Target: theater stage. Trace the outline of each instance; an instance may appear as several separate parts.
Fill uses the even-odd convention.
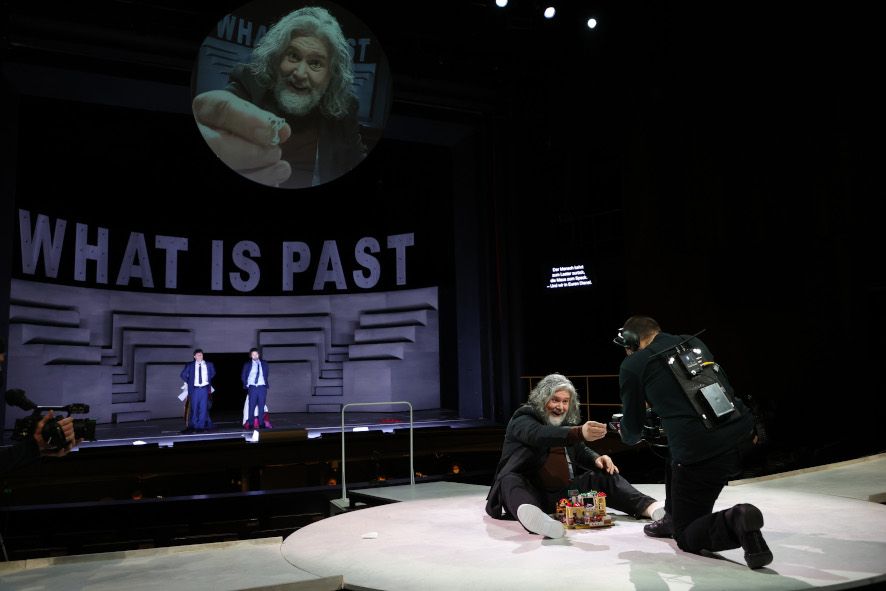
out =
[[[241,415],[229,413],[213,416],[213,428],[203,433],[181,433],[185,426],[184,419],[177,418],[102,424],[96,425],[96,440],[81,442],[81,449],[102,447],[129,446],[136,442],[148,445],[171,446],[178,442],[189,442],[252,438],[260,439],[262,434],[311,439],[329,433],[342,433],[342,416],[340,412],[317,413],[271,413],[270,418],[274,429],[259,429],[257,435],[243,428]],[[362,412],[351,410],[344,414],[344,427],[346,432],[361,431],[381,431],[390,432],[401,429],[408,429],[410,422],[409,412],[403,411],[373,412]],[[415,429],[437,427],[464,428],[489,425],[490,421],[461,418],[456,412],[443,409],[413,411],[413,425]]]
[[[615,512],[615,526],[596,530],[570,530],[562,540],[549,540],[527,533],[518,523],[488,519],[483,510],[486,487],[447,482],[351,491],[352,497],[384,504],[351,511],[303,527],[279,543],[279,538],[247,546],[241,543],[14,562],[0,565],[0,587],[7,589],[151,589],[176,587],[176,580],[189,589],[320,589],[356,589],[489,590],[591,588],[600,590],[749,589],[794,590],[863,588],[886,583],[886,506],[879,504],[886,492],[886,454],[826,466],[732,483],[724,489],[716,508],[725,508],[737,502],[753,502],[763,510],[766,522],[763,531],[775,557],[767,568],[752,571],[745,566],[740,548],[705,557],[679,552],[673,540],[648,538],[641,533],[644,523]],[[639,484],[638,488],[656,497],[663,496],[663,484]],[[259,547],[254,559],[247,558]]]
[[[648,538],[641,532],[644,523],[615,512],[616,524],[610,528],[568,531],[564,539],[551,540],[527,533],[517,522],[493,520],[484,514],[486,487],[440,483],[423,498],[419,490],[399,492],[412,500],[347,513],[306,526],[289,536],[283,544],[283,554],[294,566],[320,576],[343,574],[346,585],[359,589],[454,589],[490,590],[591,588],[596,589],[761,589],[784,590],[853,588],[886,580],[886,506],[867,500],[886,491],[886,454],[869,459],[832,465],[824,469],[737,482],[725,488],[715,508],[722,509],[740,501],[759,505],[765,516],[764,534],[775,556],[769,567],[753,571],[745,566],[741,549],[722,552],[715,559],[682,553],[673,540]],[[664,486],[645,484],[637,487],[653,497],[663,498]]]

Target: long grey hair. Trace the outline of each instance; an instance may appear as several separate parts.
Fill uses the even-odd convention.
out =
[[[304,7],[290,13],[277,22],[262,38],[258,45],[253,50],[250,68],[264,87],[272,88],[278,74],[280,62],[292,39],[297,36],[315,36],[325,40],[329,46],[331,54],[331,76],[329,85],[320,103],[320,109],[327,115],[334,118],[341,118],[346,114],[354,97],[352,86],[354,77],[350,46],[337,20],[326,9],[319,7]]]
[[[547,417],[545,406],[551,398],[557,391],[564,390],[570,393],[569,407],[562,424],[578,424],[580,420],[580,412],[577,392],[572,382],[562,374],[550,374],[541,379],[530,393],[528,403],[540,418]]]

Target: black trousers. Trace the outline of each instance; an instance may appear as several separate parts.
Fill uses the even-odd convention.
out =
[[[698,553],[701,549],[713,552],[740,547],[740,543],[730,524],[727,510],[712,513],[712,509],[723,487],[730,479],[740,472],[741,461],[738,449],[720,455],[694,464],[673,463],[666,484],[666,496],[673,521],[674,536],[680,549],[687,552]]]
[[[607,507],[619,510],[635,517],[641,517],[642,511],[656,500],[640,492],[619,474],[609,474],[602,470],[596,469],[584,473],[572,480],[566,488],[558,491],[546,491],[535,485],[530,478],[518,473],[508,474],[502,477],[500,488],[503,504],[506,510],[512,517],[516,517],[518,507],[522,504],[533,504],[549,514],[555,513],[557,502],[566,496],[569,489],[576,489],[583,493],[592,490],[606,492]]]

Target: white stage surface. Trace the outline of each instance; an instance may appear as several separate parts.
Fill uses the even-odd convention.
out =
[[[614,527],[588,530],[569,530],[564,538],[552,541],[527,532],[516,522],[493,520],[484,514],[486,487],[453,483],[433,483],[352,491],[353,497],[378,498],[388,504],[351,511],[302,527],[281,543],[281,539],[0,563],[0,588],[37,590],[76,589],[213,589],[334,589],[379,590],[494,590],[587,588],[597,590],[756,590],[853,589],[886,582],[886,506],[878,503],[886,492],[886,454],[823,467],[732,483],[723,490],[716,509],[726,508],[737,502],[750,502],[761,508],[765,518],[764,535],[775,557],[772,565],[753,571],[745,566],[741,548],[706,557],[680,552],[673,540],[646,538],[641,529],[649,521],[638,521],[614,511]],[[637,485],[638,489],[661,499],[664,485]]]

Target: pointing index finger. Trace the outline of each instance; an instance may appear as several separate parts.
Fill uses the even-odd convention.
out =
[[[266,146],[273,146],[286,141],[291,134],[291,129],[284,119],[245,100],[228,91],[223,90],[207,91],[195,97],[192,105],[194,114],[198,122],[213,128],[226,131],[251,142]]]

